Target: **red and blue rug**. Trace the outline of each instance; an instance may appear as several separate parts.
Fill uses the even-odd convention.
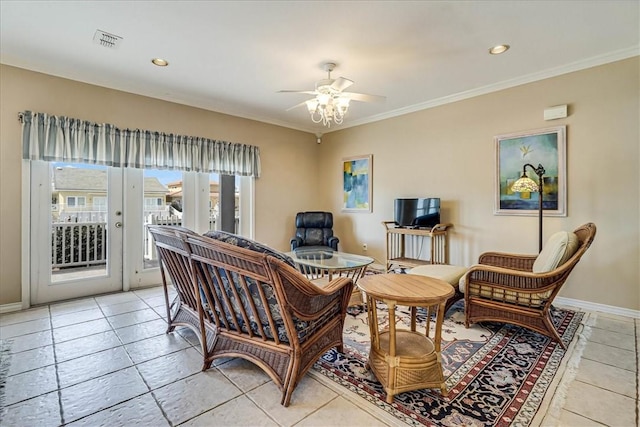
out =
[[[517,326],[491,323],[477,324],[465,329],[463,308],[461,302],[451,308],[443,326],[442,356],[444,373],[449,394],[443,398],[438,390],[424,389],[395,395],[393,404],[386,404],[386,392],[371,371],[365,368],[369,347],[369,332],[366,313],[351,312],[347,317],[345,332],[345,354],[333,350],[327,352],[314,366],[315,370],[335,383],[344,387],[408,425],[419,426],[529,426],[540,408],[544,398],[561,366],[565,352],[562,347],[547,337]],[[566,345],[570,344],[579,327],[583,313],[560,309],[553,309],[553,321]],[[398,326],[408,328],[408,311],[397,310]],[[388,312],[381,305],[378,310],[380,322],[388,324]],[[423,331],[426,317],[423,312],[418,318]]]

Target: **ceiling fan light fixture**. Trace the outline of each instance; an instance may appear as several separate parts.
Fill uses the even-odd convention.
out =
[[[501,44],[492,47],[489,49],[489,53],[493,55],[498,55],[503,53],[510,49],[510,45],[505,44]]]
[[[350,101],[350,99],[342,97],[335,99],[335,103],[337,107],[337,108],[340,112],[340,113],[343,117],[346,113],[349,107]]]
[[[344,116],[346,115],[349,105],[350,99],[337,95],[323,94],[322,93],[317,95],[315,99],[305,101],[312,120],[315,123],[323,123],[324,126],[329,127],[332,122],[339,125],[343,123]]]
[[[385,99],[384,97],[343,91],[349,87],[354,83],[352,80],[341,77],[334,79],[331,78],[331,73],[337,65],[334,63],[326,63],[323,67],[327,74],[327,78],[316,82],[314,91],[294,91],[288,90],[279,92],[289,92],[309,94],[316,96],[291,108],[295,108],[299,106],[306,105],[313,123],[322,123],[325,127],[330,127],[332,123],[339,125],[342,124],[352,99],[358,101],[371,102]]]
[[[315,112],[318,107],[318,102],[316,99],[312,99],[305,102],[309,113],[312,114]]]
[[[326,93],[321,93],[317,95],[316,99],[319,104],[325,106],[332,102],[332,97],[330,94]]]

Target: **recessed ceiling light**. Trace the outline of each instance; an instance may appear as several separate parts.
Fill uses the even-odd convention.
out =
[[[501,44],[501,45],[494,46],[489,49],[489,53],[493,55],[496,55],[501,54],[507,51],[510,47],[510,46],[505,44]]]
[[[153,58],[151,61],[154,65],[162,67],[165,67],[169,65],[168,61],[165,60],[160,58]]]

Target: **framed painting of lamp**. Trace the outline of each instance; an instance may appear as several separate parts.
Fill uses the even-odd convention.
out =
[[[494,138],[496,155],[495,202],[494,214],[501,215],[542,216],[542,212],[547,216],[566,216],[567,185],[566,174],[566,125],[556,127],[499,135]],[[542,178],[542,193],[537,186],[529,188],[517,185],[514,192],[514,183],[524,176],[532,179],[537,185]]]
[[[365,155],[343,158],[342,163],[343,185],[342,192],[343,196],[342,211],[347,212],[372,212],[372,154]]]

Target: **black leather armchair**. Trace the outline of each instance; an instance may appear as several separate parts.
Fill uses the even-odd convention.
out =
[[[333,217],[331,212],[325,212],[314,211],[312,212],[301,212],[296,214],[296,233],[295,237],[291,239],[291,250],[301,247],[311,247],[332,249],[337,251],[339,239],[333,235]]]

